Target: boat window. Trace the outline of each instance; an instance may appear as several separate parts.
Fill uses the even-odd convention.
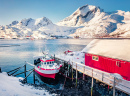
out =
[[[49,62],[46,63],[49,64]]]
[[[51,65],[51,62],[50,63]]]
[[[43,63],[46,64],[46,62]]]
[[[54,65],[49,65],[49,67],[52,67]]]

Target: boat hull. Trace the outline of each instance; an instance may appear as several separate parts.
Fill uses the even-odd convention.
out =
[[[51,78],[55,79],[56,73],[50,74],[45,74],[35,69],[35,73],[36,71],[38,75],[39,73],[39,75],[47,78]]]
[[[60,79],[58,72],[55,76],[55,79],[53,78],[44,77],[40,75],[35,71],[35,73],[41,81],[49,85],[57,85],[59,82],[59,77]]]

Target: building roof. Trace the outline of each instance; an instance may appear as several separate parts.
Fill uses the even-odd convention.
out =
[[[104,56],[108,57],[113,58],[121,59],[126,61],[130,61],[130,39],[95,39],[91,41],[82,51],[83,52],[85,52],[98,55]]]

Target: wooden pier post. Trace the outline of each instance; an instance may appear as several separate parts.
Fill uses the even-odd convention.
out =
[[[65,60],[64,62],[64,71],[65,69]]]
[[[35,85],[35,65],[34,67],[33,75],[34,83]]]
[[[1,66],[0,69],[0,74],[2,71],[1,70]]]
[[[102,73],[102,80],[103,82],[104,74],[104,73]]]
[[[73,80],[73,61],[72,63],[72,82]]]
[[[77,76],[78,78],[77,74],[78,76],[77,71],[77,62],[76,65],[76,88],[77,86]]]
[[[25,64],[24,68],[25,66],[24,72],[25,78],[26,76],[26,62],[25,60]],[[27,83],[27,78],[25,82]]]
[[[91,91],[91,96],[92,96],[93,90],[93,68],[92,71],[92,80]]]
[[[33,70],[33,73],[34,83],[35,85],[35,72]]]
[[[70,66],[68,62],[68,64],[68,75],[69,77],[69,72]]]
[[[113,88],[113,96],[115,96],[115,78],[114,76]]]
[[[84,67],[83,76],[83,80],[85,80],[85,74],[84,76],[85,70],[85,65]]]

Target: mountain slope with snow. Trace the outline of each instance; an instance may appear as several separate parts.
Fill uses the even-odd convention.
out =
[[[129,27],[128,27],[130,20],[130,12],[126,12],[118,10],[119,11],[111,12],[105,12],[99,7],[94,6],[90,5],[86,5],[84,6],[83,6],[77,9],[73,14],[68,17],[57,23],[57,25],[66,26],[85,26],[81,28],[78,28],[75,33],[70,35],[71,36],[78,36],[82,38],[92,38],[108,36],[110,32],[111,33],[114,34],[121,33],[119,32],[124,33],[119,36],[128,36],[129,32],[127,33],[122,31],[125,29],[129,30]],[[121,31],[120,28],[121,26]],[[119,31],[120,29],[120,32]],[[113,32],[115,33],[112,33]]]
[[[130,12],[125,12],[120,10],[113,12],[105,12],[99,7],[98,7],[91,5],[84,5],[76,10],[73,14],[67,17],[61,21],[56,24],[53,24],[48,18],[44,17],[36,19],[28,18],[29,19],[24,19],[19,22],[18,21],[14,21],[10,24],[5,26],[0,26],[0,38],[11,38],[24,37],[31,36],[31,37],[39,39],[46,38],[50,37],[51,35],[56,36],[68,36],[86,38],[95,38],[100,37],[98,38],[107,37],[130,37]]]
[[[90,21],[95,15],[95,13],[104,11],[98,7],[90,5],[86,5],[84,6],[83,6],[77,9],[73,14],[68,17],[57,23],[57,25],[68,26],[79,26],[83,25],[83,23]]]
[[[110,36],[119,37],[125,37],[130,38],[130,12],[126,12],[119,10],[118,13],[120,15],[123,17],[122,23],[118,23],[117,26],[117,28],[114,32],[110,33]]]
[[[70,27],[62,26],[58,26],[52,23],[48,18],[44,17],[36,19],[28,18],[30,19],[24,19],[19,22],[15,21],[12,22],[12,24],[4,26],[1,26],[0,29],[0,37],[9,38],[23,37],[30,36],[37,39],[40,39],[49,37],[50,35],[65,36],[66,36],[75,32],[78,27]]]

